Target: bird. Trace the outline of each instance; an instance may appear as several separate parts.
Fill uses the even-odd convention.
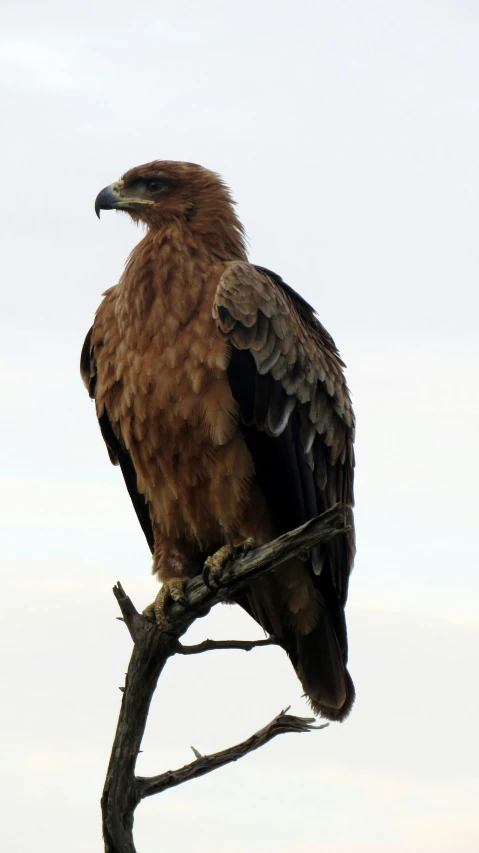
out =
[[[298,526],[339,502],[352,510],[349,531],[315,548],[308,557],[294,558],[251,582],[235,600],[286,650],[314,714],[343,722],[352,708],[356,693],[347,666],[348,646],[345,613],[349,579],[355,553],[354,527],[352,522],[355,418],[338,348],[309,303],[276,273],[248,261],[244,228],[237,215],[230,190],[218,174],[197,164],[160,159],[134,168],[96,195],[95,212],[121,210],[146,232],[129,256],[119,282],[105,291],[81,352],[81,375],[91,397],[111,462],[119,466],[152,555],[152,570],[163,584],[153,604],[143,612],[156,620],[160,630],[168,630],[168,608],[174,600],[186,605],[185,586],[188,579],[202,574],[209,586],[216,583],[225,560],[242,548],[257,547]]]

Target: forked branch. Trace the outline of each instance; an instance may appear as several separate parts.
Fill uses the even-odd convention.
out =
[[[278,644],[274,637],[256,641],[219,641],[207,640],[195,646],[182,646],[178,639],[197,618],[206,614],[212,606],[226,599],[232,600],[244,585],[292,557],[309,553],[314,546],[349,530],[350,508],[336,505],[321,516],[250,553],[235,560],[222,574],[220,590],[212,592],[198,576],[187,583],[185,594],[192,609],[186,610],[178,604],[173,604],[169,614],[171,632],[160,632],[153,621],[139,614],[119,582],[113,590],[134,645],[123,691],[121,708],[102,798],[103,833],[106,853],[136,853],[133,838],[134,809],[142,799],[202,775],[244,756],[280,734],[290,732],[304,732],[323,727],[314,725],[314,718],[301,718],[282,712],[260,731],[236,746],[208,756],[203,756],[195,750],[196,760],[182,768],[148,778],[135,776],[135,769],[151,701],[159,677],[168,658],[176,653],[187,655],[218,649],[240,649],[248,651],[255,647]]]

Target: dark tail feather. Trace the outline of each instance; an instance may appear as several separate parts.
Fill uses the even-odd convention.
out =
[[[323,611],[320,621],[310,634],[306,635],[295,634],[294,639],[296,648],[289,651],[293,664],[314,712],[329,720],[342,721],[348,716],[355,699],[354,685],[344,662],[335,631],[327,611]]]
[[[326,603],[325,595],[318,592],[318,600],[321,604],[321,615],[318,623],[310,634],[300,634],[293,630],[291,626],[287,627],[273,618],[276,611],[269,612],[270,592],[266,594],[260,587],[261,579],[254,582],[254,589],[236,601],[259,623],[268,634],[275,635],[290,658],[307,697],[314,712],[329,720],[342,721],[349,715],[355,699],[355,688],[346,666],[347,656],[347,636],[343,605],[331,595]]]

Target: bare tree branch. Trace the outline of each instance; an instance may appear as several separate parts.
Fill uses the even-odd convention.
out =
[[[279,714],[263,728],[244,741],[234,746],[213,754],[201,756],[196,749],[197,760],[177,770],[171,771],[152,777],[137,777],[137,782],[140,799],[147,797],[206,774],[220,767],[237,760],[262,746],[280,734],[291,732],[307,732],[312,730],[325,728],[329,723],[318,726],[314,725],[315,718],[304,718],[288,715],[286,709]]]
[[[192,655],[201,653],[212,650],[227,650],[234,649],[250,651],[254,648],[263,646],[280,645],[280,643],[272,636],[265,639],[248,641],[233,641],[235,640],[217,641],[208,639],[196,645],[185,645],[178,643],[174,650],[179,654],[184,655]]]
[[[103,834],[105,843],[105,853],[135,853],[133,838],[133,813],[139,801],[135,771],[136,760],[139,753],[151,701],[159,676],[167,660],[174,652],[175,641],[173,635],[158,631],[157,627],[137,612],[121,585],[117,584],[113,590],[131,635],[135,642],[126,678],[119,718],[102,797]]]
[[[220,601],[230,600],[249,582],[293,557],[306,555],[319,543],[328,541],[338,535],[350,530],[351,511],[349,507],[337,504],[324,513],[271,542],[236,559],[225,569],[221,577],[221,587],[214,593],[204,583],[200,575],[191,580],[186,584],[185,594],[191,609],[185,610],[180,603],[172,603],[169,616],[173,630],[179,637],[200,616],[206,615],[210,608]]]
[[[126,595],[120,582],[113,587],[113,592],[121,610],[123,618],[118,617],[118,621],[124,621],[127,626],[133,641],[135,642],[138,634],[144,627],[145,619],[135,608],[130,598]]]
[[[224,570],[218,592],[212,592],[198,576],[187,583],[185,593],[191,608],[187,609],[176,603],[171,606],[168,616],[172,631],[159,631],[155,621],[139,614],[119,582],[113,590],[134,645],[123,692],[120,713],[102,798],[103,833],[106,853],[136,853],[133,838],[134,811],[141,799],[202,775],[241,757],[266,743],[280,733],[309,731],[315,727],[313,718],[298,718],[283,712],[264,728],[242,743],[209,756],[203,756],[194,749],[196,760],[185,767],[149,778],[135,776],[135,767],[153,694],[159,677],[168,658],[177,653],[188,655],[216,649],[242,649],[248,651],[254,647],[278,644],[274,637],[256,641],[205,641],[195,646],[182,646],[178,639],[195,619],[206,614],[212,606],[221,601],[230,600],[249,582],[294,556],[306,554],[315,546],[349,529],[350,509],[337,505],[321,516],[236,560]]]

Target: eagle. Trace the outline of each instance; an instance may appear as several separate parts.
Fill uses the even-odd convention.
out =
[[[144,613],[156,617],[159,627],[168,630],[168,606],[172,600],[186,604],[184,591],[187,580],[202,573],[209,586],[218,582],[222,564],[239,548],[263,545],[339,503],[353,507],[354,417],[338,349],[311,306],[273,271],[247,261],[245,233],[228,188],[219,175],[194,163],[156,161],[129,170],[120,179],[100,191],[94,209],[125,211],[134,222],[146,226],[146,233],[130,255],[118,283],[105,292],[81,352],[81,375],[95,406],[100,428],[112,463],[119,466],[152,555],[154,572],[163,583],[155,601]],[[250,583],[236,601],[287,651],[314,713],[341,722],[350,712],[356,694],[347,667],[346,599],[355,550],[353,526],[347,533],[315,548],[307,558],[294,558]]]

